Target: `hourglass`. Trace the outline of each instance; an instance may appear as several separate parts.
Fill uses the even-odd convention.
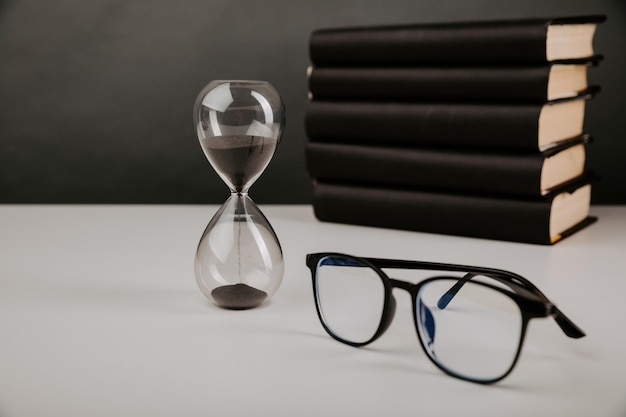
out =
[[[244,309],[258,306],[275,293],[282,282],[284,267],[283,255],[277,236],[262,212],[248,195],[249,188],[263,172],[273,156],[279,142],[284,125],[284,105],[277,91],[266,81],[212,81],[200,92],[194,107],[194,121],[201,146],[211,165],[230,189],[231,195],[211,219],[200,240],[195,257],[195,276],[201,291],[218,306],[233,309]]]

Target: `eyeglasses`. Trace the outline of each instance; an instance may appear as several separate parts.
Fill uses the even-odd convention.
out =
[[[336,253],[307,254],[306,263],[312,274],[314,297],[318,315],[324,328],[334,339],[349,345],[359,347],[373,342],[387,330],[395,313],[396,303],[391,289],[400,288],[411,293],[414,323],[420,343],[425,353],[436,366],[451,376],[474,382],[486,384],[501,380],[511,372],[518,360],[530,318],[552,317],[568,337],[581,338],[585,333],[563,314],[543,293],[528,280],[512,272],[488,268],[425,262],[355,257]],[[389,277],[382,269],[395,269],[431,271],[444,271],[445,275],[428,278],[416,284]]]

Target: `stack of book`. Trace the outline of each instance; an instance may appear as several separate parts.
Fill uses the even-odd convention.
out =
[[[585,152],[591,137],[584,129],[585,106],[599,88],[587,84],[587,70],[602,58],[594,52],[593,39],[597,25],[605,20],[605,15],[567,18],[328,29],[314,31],[310,39],[309,98],[305,117],[307,170],[314,183],[313,206],[317,219],[326,221],[541,244],[552,244],[596,220],[589,216],[592,174],[585,166]]]

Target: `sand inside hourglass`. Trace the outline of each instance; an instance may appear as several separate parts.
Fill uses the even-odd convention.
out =
[[[247,191],[248,187],[257,179],[269,163],[276,149],[278,141],[274,138],[259,136],[239,135],[231,136],[216,136],[199,140],[201,145],[212,165],[233,190],[237,192]]]
[[[214,168],[231,189],[237,193],[246,192],[251,185],[261,174],[269,163],[277,147],[278,140],[274,138],[250,135],[230,135],[228,136],[216,136],[200,139],[201,146]],[[214,288],[211,292],[211,296],[216,304],[224,308],[239,309],[252,308],[261,304],[267,297],[267,293],[242,281],[240,272],[239,283],[224,285]],[[248,211],[242,207],[235,210],[235,223],[244,222],[246,217],[243,213]],[[242,227],[241,223],[236,227]],[[244,200],[236,200],[240,202]]]
[[[234,309],[244,309],[256,307],[262,303],[267,297],[267,293],[243,283],[239,283],[237,284],[220,286],[214,289],[211,294],[217,305],[225,308]]]

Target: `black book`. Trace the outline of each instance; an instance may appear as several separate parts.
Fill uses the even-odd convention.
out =
[[[308,74],[309,98],[317,100],[371,101],[480,101],[484,100],[497,101],[526,101],[545,102],[584,94],[588,89],[587,74],[590,63],[581,62],[574,64],[549,64],[536,66],[494,67],[398,67],[368,68],[332,67],[309,67]]]
[[[306,162],[309,175],[320,182],[347,183],[376,186],[404,187],[503,196],[539,197],[550,194],[556,188],[583,175],[585,164],[585,152],[584,137],[565,146],[541,153],[486,153],[451,150],[384,147],[316,142],[309,142],[306,146]]]
[[[315,141],[380,144],[386,146],[393,145],[411,147],[429,146],[483,149],[522,150],[533,151],[546,149],[558,143],[583,134],[585,103],[589,96],[580,98],[543,103],[511,104],[493,103],[434,103],[394,102],[323,101],[313,100],[308,102],[305,117],[305,127],[308,137]]]
[[[523,199],[506,199],[457,194],[438,193],[407,189],[389,189],[317,182],[314,186],[313,205],[315,216],[321,221],[424,232],[539,244],[553,244],[581,229],[596,219],[589,216],[591,185],[572,184],[570,188],[541,200]]]
[[[310,59],[315,66],[404,66],[430,64],[452,65],[461,63],[482,65],[488,63],[508,64],[557,62],[594,56],[592,41],[597,24],[605,21],[606,15],[593,15],[574,17],[523,19],[511,20],[463,22],[322,29],[313,32],[310,38]]]

